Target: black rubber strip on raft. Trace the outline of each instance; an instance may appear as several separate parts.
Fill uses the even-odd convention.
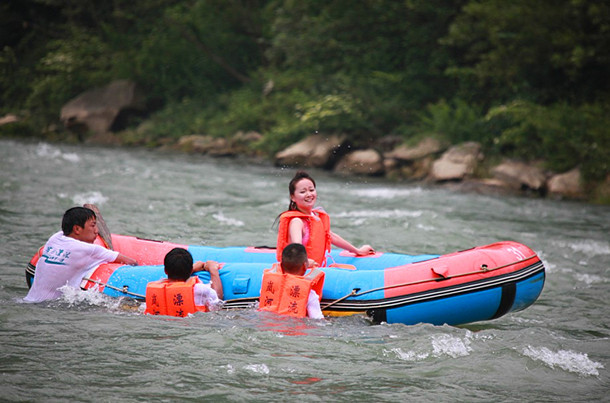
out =
[[[376,323],[388,322],[387,321],[387,310],[385,309],[372,309],[366,311],[367,316],[369,316]]]
[[[495,319],[500,317],[504,315],[509,312],[513,305],[515,299],[516,293],[516,284],[514,283],[503,284],[502,289],[501,300],[498,308],[494,315],[489,319]]]
[[[510,273],[500,276],[452,286],[444,288],[427,290],[422,292],[377,300],[346,300],[336,303],[331,310],[344,311],[374,311],[386,309],[393,309],[398,307],[452,297],[507,286],[509,287],[506,291],[502,293],[500,306],[508,305],[507,311],[503,311],[503,308],[498,308],[494,314],[503,314],[512,308],[515,296],[510,294],[510,287],[515,287],[517,283],[534,276],[544,273],[544,267],[540,261],[517,272]],[[322,303],[327,302],[323,298]]]

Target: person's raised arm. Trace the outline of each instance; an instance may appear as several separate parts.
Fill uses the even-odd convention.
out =
[[[138,265],[137,260],[127,256],[120,253],[119,253],[117,257],[113,262],[114,263],[122,263],[130,265]]]
[[[374,249],[370,245],[366,244],[358,248],[357,248],[337,234],[331,231],[331,243],[336,246],[342,249],[346,250],[359,256],[361,256],[375,253]]]
[[[205,262],[198,261],[193,264],[193,273],[200,271],[208,271],[210,274],[211,283],[211,287],[216,293],[219,299],[223,300],[223,289],[222,284],[220,279],[219,270],[220,266],[218,262],[212,261],[211,260],[204,263]]]

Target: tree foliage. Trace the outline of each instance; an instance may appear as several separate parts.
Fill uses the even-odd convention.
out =
[[[119,78],[135,80],[145,91],[153,114],[141,127],[129,133],[147,138],[174,137],[197,132],[226,137],[239,130],[257,130],[265,136],[260,146],[270,153],[314,131],[346,133],[355,145],[366,145],[387,134],[399,134],[406,138],[432,132],[453,142],[473,140],[482,142],[489,152],[506,153],[526,159],[546,158],[553,169],[564,170],[580,165],[589,179],[607,176],[607,120],[610,90],[610,4],[603,0],[399,0],[308,0],[148,0],[140,3],[127,0],[6,0],[0,4],[0,112],[18,112],[38,128],[56,122],[61,105],[84,90]]]

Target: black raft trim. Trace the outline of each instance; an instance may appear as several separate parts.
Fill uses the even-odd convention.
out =
[[[495,319],[500,317],[504,315],[510,311],[514,302],[516,294],[516,283],[512,282],[504,285],[502,287],[501,301],[497,310],[493,316],[489,319]]]
[[[387,309],[383,309],[379,308],[381,309],[374,309],[368,310],[366,311],[366,315],[371,318],[376,323],[380,323],[387,322]]]
[[[515,287],[520,282],[542,273],[544,276],[544,265],[540,261],[528,267],[518,271],[499,276],[438,289],[434,289],[412,294],[408,294],[394,297],[375,300],[346,300],[336,303],[331,310],[342,311],[372,311],[380,309],[391,309],[409,305],[457,296],[507,286]],[[506,304],[510,302],[509,307],[511,307],[515,296],[513,295],[513,300],[507,299]],[[511,293],[509,293],[503,298],[509,298]]]

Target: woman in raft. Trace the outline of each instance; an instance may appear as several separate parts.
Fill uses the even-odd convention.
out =
[[[278,262],[281,257],[281,252],[289,243],[302,243],[306,248],[310,266],[324,266],[326,262],[326,253],[330,252],[331,244],[359,256],[376,253],[370,245],[365,245],[357,248],[330,229],[330,218],[323,209],[315,207],[317,197],[315,180],[305,171],[297,171],[289,184],[290,203],[288,209],[279,216],[278,238],[277,242]]]

